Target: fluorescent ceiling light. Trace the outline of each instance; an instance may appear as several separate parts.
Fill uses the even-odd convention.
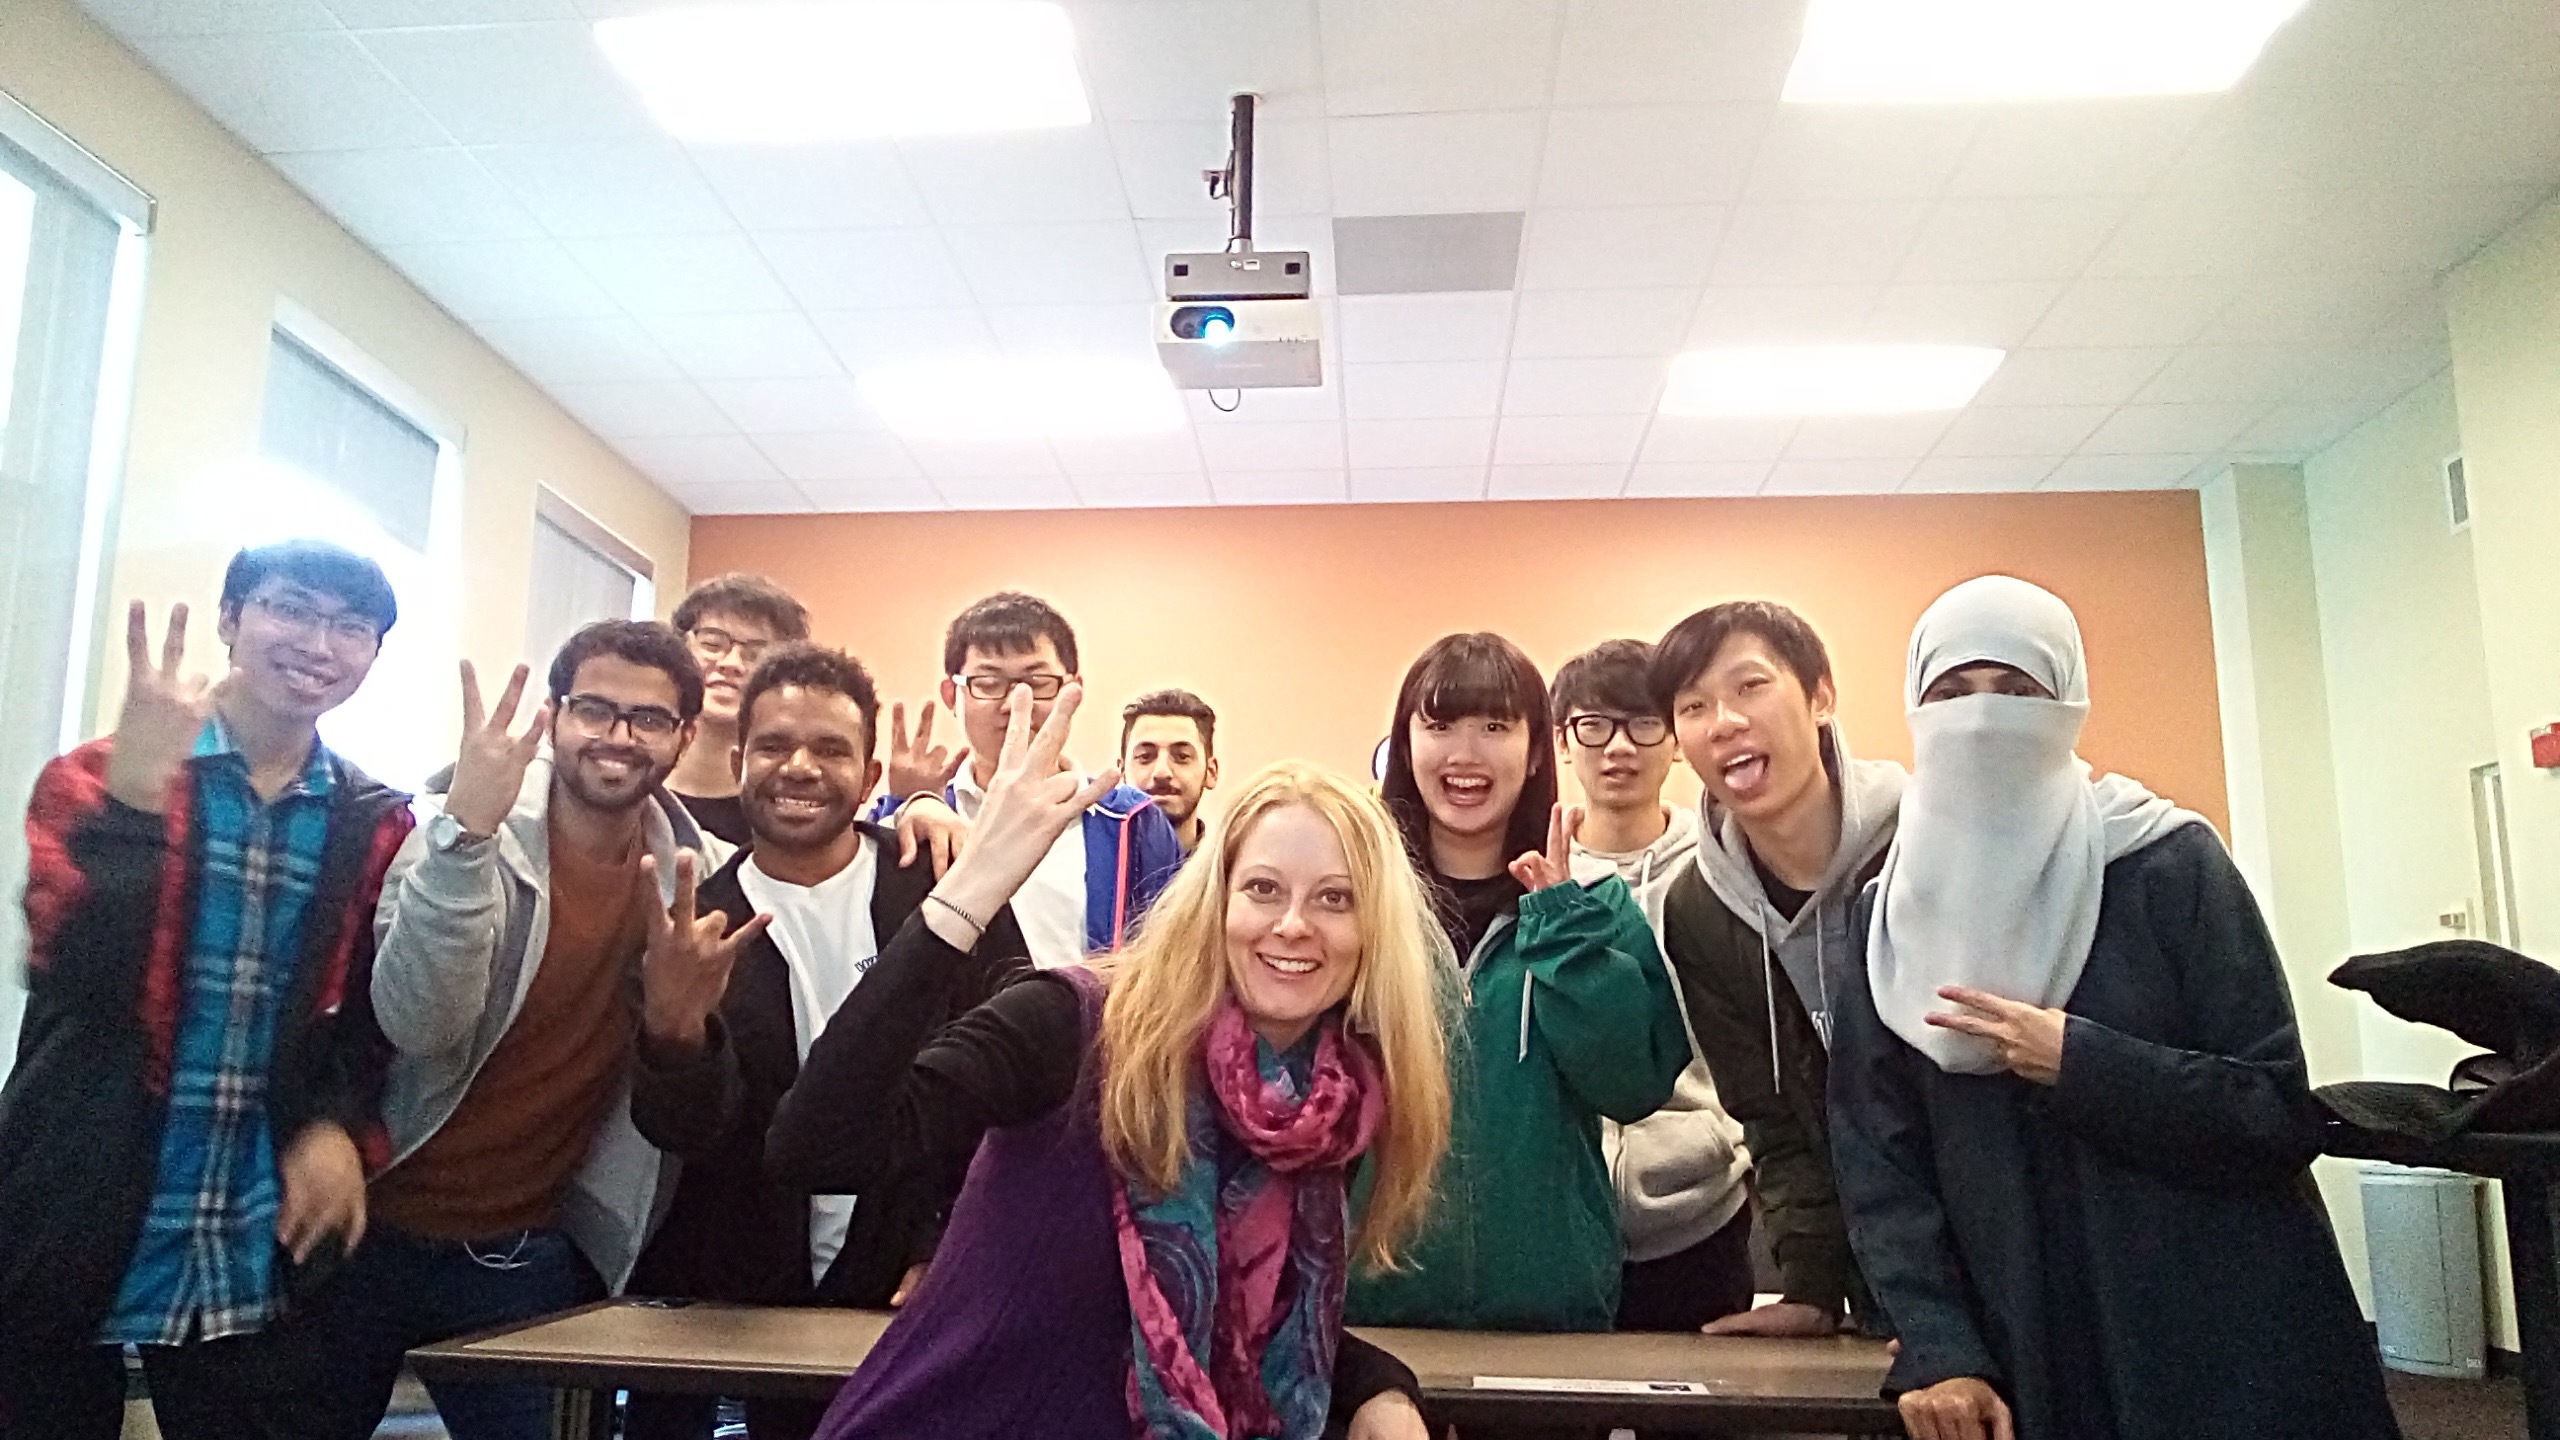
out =
[[[855,383],[866,400],[893,432],[907,438],[965,442],[1016,442],[1153,433],[1181,428],[1187,415],[1169,375],[1154,361],[1080,358],[1009,358],[1001,359],[937,359],[895,363],[863,371]]]
[[[2272,34],[2300,8],[2304,0],[1811,0],[1801,44],[1782,95],[1789,102],[1966,103],[2217,92],[2230,88],[2252,65]]]
[[[635,85],[658,124],[676,137],[691,142],[809,144],[882,137],[994,132],[1087,124],[1092,114],[1075,64],[1072,28],[1061,6],[1032,0],[816,0],[812,3],[757,3],[673,9],[596,22],[595,38],[614,66]]]
[[[1675,416],[1790,416],[1899,413],[1951,410],[1965,406],[2006,356],[2001,349],[1951,345],[1877,344],[1726,347],[1689,352],[1675,357],[1660,411]]]

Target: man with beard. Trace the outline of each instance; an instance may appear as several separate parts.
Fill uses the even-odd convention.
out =
[[[1123,708],[1122,769],[1126,782],[1150,796],[1172,825],[1185,857],[1197,847],[1206,827],[1199,808],[1206,791],[1216,786],[1219,770],[1214,748],[1216,713],[1203,699],[1184,689],[1163,689],[1142,696]]]
[[[643,1022],[633,1081],[633,1115],[642,1133],[683,1161],[674,1202],[632,1279],[635,1292],[764,1304],[896,1305],[926,1255],[960,1177],[917,1175],[861,1195],[814,1195],[777,1186],[766,1176],[764,1137],[809,1048],[890,939],[919,910],[936,880],[929,853],[899,865],[893,832],[856,819],[882,768],[875,757],[879,706],[872,678],[858,661],[838,650],[793,644],[769,655],[744,685],[738,708],[739,795],[753,841],[699,889],[679,883],[671,926],[702,930],[706,943],[652,958],[644,973]],[[1009,911],[989,917],[988,937],[946,989],[947,1020],[971,1008],[1029,962]],[[626,1440],[708,1440],[714,1416],[711,1398],[635,1395],[625,1428]],[[808,1435],[824,1405],[764,1400],[747,1403],[748,1429],[759,1440]]]
[[[528,674],[520,666],[487,715],[470,665],[463,664],[464,740],[448,786],[420,801],[421,823],[399,854],[379,909],[372,995],[380,1027],[394,1049],[381,1107],[392,1138],[391,1166],[372,1185],[373,1226],[328,1303],[343,1358],[349,1436],[372,1434],[409,1348],[595,1299],[624,1282],[640,1250],[662,1179],[662,1157],[631,1125],[626,1083],[637,1027],[633,979],[642,964],[692,964],[696,944],[733,951],[755,932],[707,942],[690,929],[656,935],[649,921],[705,859],[705,837],[663,785],[690,739],[703,696],[702,673],[682,638],[664,624],[607,620],[577,631],[551,664],[547,702],[520,734],[512,728]],[[550,1391],[535,1384],[429,1385],[454,1440],[548,1436]]]

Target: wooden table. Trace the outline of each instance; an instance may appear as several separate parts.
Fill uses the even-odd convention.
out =
[[[1887,1364],[1881,1344],[1853,1339],[1798,1341],[1627,1334],[1546,1335],[1377,1329],[1359,1332],[1399,1356],[1421,1378],[1426,1406],[1440,1423],[1664,1427],[1716,1433],[1810,1432],[1901,1435],[1898,1415],[1877,1393]],[[695,1305],[666,1308],[643,1301],[610,1301],[412,1352],[411,1363],[421,1376],[441,1381],[537,1381],[561,1390],[555,1434],[580,1440],[609,1433],[612,1393],[617,1388],[742,1397],[829,1398],[876,1341],[890,1319],[886,1312]]]

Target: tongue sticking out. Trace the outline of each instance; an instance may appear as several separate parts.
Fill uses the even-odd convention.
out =
[[[1756,793],[1766,781],[1768,774],[1768,759],[1764,756],[1752,756],[1737,761],[1724,768],[1723,775],[1726,786],[1738,797],[1747,797]]]

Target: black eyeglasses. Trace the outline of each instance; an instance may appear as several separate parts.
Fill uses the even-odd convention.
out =
[[[1595,713],[1586,713],[1572,716],[1563,727],[1575,743],[1595,749],[1605,748],[1622,729],[1632,744],[1642,748],[1650,748],[1664,743],[1670,736],[1670,724],[1662,717],[1650,715],[1619,716]]]
[[[627,724],[636,737],[662,739],[675,735],[683,723],[678,714],[656,705],[624,706],[600,696],[581,693],[565,697],[559,704],[559,713],[582,732],[600,738],[610,734],[617,725]]]
[[[718,661],[735,650],[743,664],[751,668],[757,664],[773,643],[769,641],[743,640],[718,627],[700,626],[686,633],[696,652],[706,661]]]
[[[982,674],[952,677],[974,698],[984,701],[1003,701],[1016,684],[1027,686],[1036,700],[1055,699],[1067,681],[1067,677],[1051,674],[1037,674],[1020,677]]]

